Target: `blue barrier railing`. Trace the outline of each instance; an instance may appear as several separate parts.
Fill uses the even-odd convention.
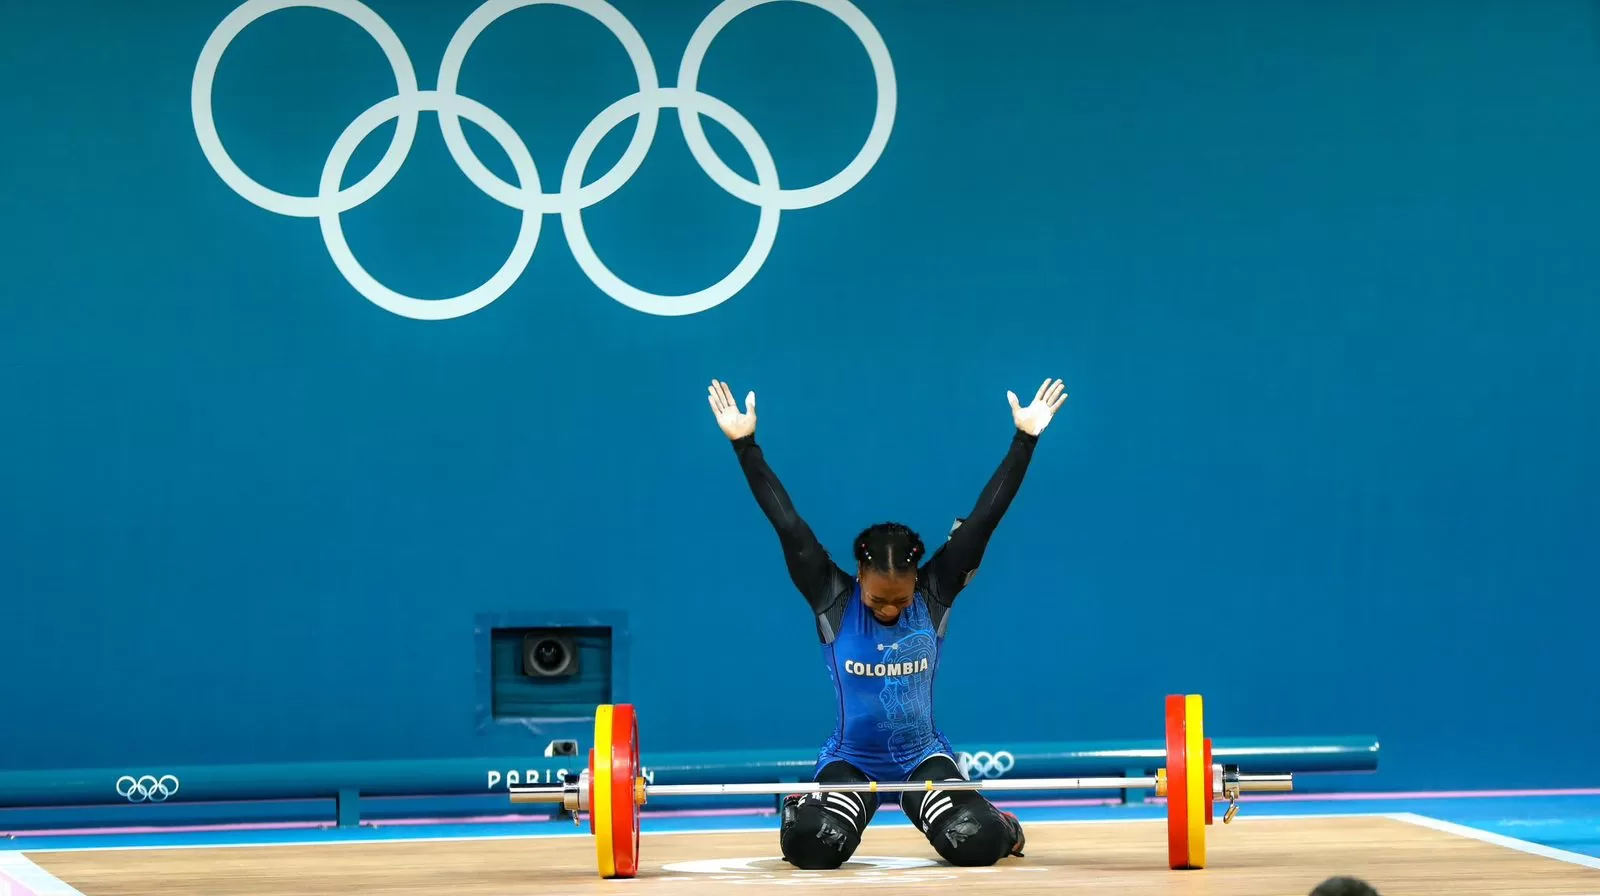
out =
[[[577,772],[583,764],[577,756],[532,759],[497,758],[365,761],[0,772],[0,808],[44,808],[130,804],[143,806],[266,800],[334,800],[338,825],[358,824],[361,797],[496,797],[513,784],[559,782],[564,774]],[[1138,742],[997,744],[959,750],[958,761],[969,777],[1053,777],[1149,775],[1166,761],[1161,741]],[[1380,744],[1371,737],[1222,740],[1214,742],[1215,761],[1236,764],[1253,773],[1352,773],[1376,771]],[[730,752],[667,753],[645,756],[644,776],[658,784],[788,782],[808,779],[815,762],[815,749]],[[1140,791],[1121,791],[1124,800],[1139,801]],[[732,798],[718,798],[718,806],[738,802]]]

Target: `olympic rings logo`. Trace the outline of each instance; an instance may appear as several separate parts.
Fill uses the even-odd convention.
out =
[[[115,784],[116,793],[130,802],[163,802],[178,792],[180,782],[175,776],[169,774],[158,777],[146,775],[137,778],[127,775],[119,777]]]
[[[994,752],[980,751],[971,754],[963,752],[958,755],[958,766],[964,775],[982,778],[998,778],[1009,772],[1015,765],[1014,755],[1003,750]]]
[[[847,0],[799,0],[831,13],[852,30],[868,53],[876,82],[877,106],[864,146],[840,172],[821,183],[801,188],[783,188],[769,148],[747,119],[724,102],[696,89],[700,69],[712,40],[739,14],[774,0],[724,0],[696,27],[683,54],[676,87],[660,87],[651,54],[636,28],[605,0],[487,0],[465,19],[446,46],[434,89],[420,89],[408,52],[393,29],[361,0],[248,0],[222,19],[201,49],[192,79],[191,110],[199,146],[216,174],[241,197],[264,210],[289,217],[317,218],[332,262],[353,288],[374,304],[397,315],[420,320],[444,320],[478,312],[508,291],[530,263],[545,214],[558,214],[573,256],[589,280],[614,300],[640,312],[667,316],[692,314],[716,307],[752,282],[775,243],[780,212],[815,207],[840,196],[861,182],[881,157],[892,131],[897,99],[895,76],[886,43],[866,16]],[[323,166],[316,196],[297,196],[271,190],[246,175],[224,149],[212,113],[213,84],[224,51],[247,26],[273,11],[305,5],[338,13],[362,28],[376,41],[393,69],[397,91],[354,118],[335,142]],[[564,165],[558,191],[546,193],[527,145],[500,115],[456,90],[467,51],[489,25],[512,10],[549,2],[584,12],[606,26],[625,48],[637,75],[638,90],[602,110],[580,133]],[[520,228],[506,262],[482,285],[448,299],[422,299],[403,295],[377,281],[356,259],[342,231],[341,215],[370,200],[394,178],[407,157],[423,111],[435,112],[450,156],[474,186],[497,201],[522,213]],[[674,296],[649,293],[621,280],[598,258],[586,235],[581,213],[615,193],[638,171],[651,146],[661,110],[675,107],[689,150],[706,174],[722,189],[759,210],[755,236],[743,258],[723,280],[696,292]],[[361,141],[392,118],[397,124],[393,140],[377,166],[356,184],[341,188],[347,166]],[[614,168],[592,183],[583,186],[584,172],[596,147],[619,123],[638,117],[631,142]],[[498,143],[512,163],[518,183],[510,185],[488,170],[468,146],[460,119],[476,124]],[[754,165],[755,184],[726,166],[708,142],[699,119],[703,114],[735,136]]]

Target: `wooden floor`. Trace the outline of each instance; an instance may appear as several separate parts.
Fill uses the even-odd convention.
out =
[[[1469,894],[1600,895],[1600,871],[1388,818],[1241,819],[1211,828],[1209,868],[1201,871],[1167,871],[1162,822],[1029,825],[1027,854],[986,870],[945,867],[914,828],[870,829],[854,862],[837,872],[799,872],[775,859],[776,833],[646,833],[640,878],[632,881],[601,881],[596,874],[591,838],[583,837],[341,843],[316,845],[28,852],[28,859],[87,896],[324,896],[358,894],[493,896],[611,893],[701,896],[769,891],[863,891],[890,896],[935,893],[1034,893],[1188,894],[1198,896],[1302,896],[1328,875],[1351,874],[1367,878],[1386,896],[1463,896]]]

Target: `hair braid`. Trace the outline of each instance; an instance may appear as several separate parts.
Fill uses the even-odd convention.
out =
[[[874,525],[862,531],[855,540],[854,551],[857,562],[866,568],[889,575],[914,573],[925,552],[925,548],[921,539],[912,529],[900,523],[886,522]]]

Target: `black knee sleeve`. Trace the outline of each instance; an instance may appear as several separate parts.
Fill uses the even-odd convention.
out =
[[[1018,853],[1024,837],[1014,817],[1001,812],[978,792],[969,790],[935,790],[924,793],[906,793],[902,799],[902,805],[913,824],[923,832],[940,856],[955,866],[990,866],[1010,854]],[[964,780],[953,762],[939,755],[923,763],[911,780]]]
[[[941,818],[934,820],[924,832],[940,856],[954,866],[990,866],[1013,852],[1021,838],[1020,827],[1015,820],[1005,815],[981,797],[976,801],[954,807]]]
[[[875,813],[876,795],[852,792],[793,795],[784,800],[779,841],[784,859],[799,868],[807,870],[830,870],[838,868],[851,857],[859,845],[862,833]],[[818,776],[819,782],[866,781],[866,777],[850,767],[834,768],[837,763],[826,768]]]

